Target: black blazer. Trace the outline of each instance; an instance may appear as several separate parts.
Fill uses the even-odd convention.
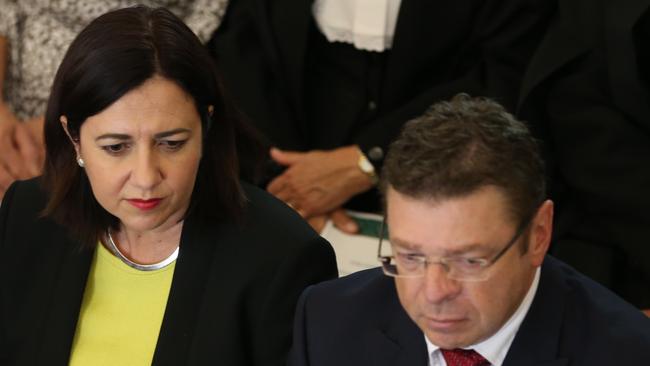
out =
[[[552,257],[547,257],[542,267],[538,290],[532,304],[517,333],[504,361],[503,366],[579,366],[648,365],[650,361],[650,319],[606,289]],[[289,366],[371,365],[378,366],[428,365],[428,355],[423,333],[408,316],[399,303],[393,279],[383,275],[380,269],[372,269],[309,287],[301,296],[296,314],[294,337]]]
[[[650,195],[650,96],[647,77],[650,70],[650,60],[646,57],[650,50],[650,0],[562,0],[553,23],[533,58],[524,78],[519,106],[520,116],[530,122],[544,142],[549,165],[552,197],[556,203],[556,223],[553,254],[606,286],[639,307],[650,308]]]
[[[284,365],[290,344],[292,320],[298,296],[307,285],[337,276],[334,252],[327,242],[319,236],[293,211],[261,190],[244,184],[248,201],[243,227],[227,222],[216,222],[211,226],[199,226],[191,216],[186,219],[182,232],[180,251],[152,365]],[[0,211],[0,365],[67,365],[93,251],[80,251],[78,245],[67,236],[66,229],[39,215],[46,199],[36,180],[12,184],[5,196]]]
[[[331,121],[331,135],[346,134],[335,140],[359,145],[379,168],[381,161],[368,152],[376,146],[384,151],[406,121],[421,114],[432,104],[461,92],[492,97],[514,110],[521,81],[527,64],[550,18],[555,3],[547,0],[459,0],[453,1],[403,0],[399,12],[392,49],[388,52],[382,78],[383,88],[377,104],[377,118],[362,126],[344,126],[338,121]],[[324,148],[320,146],[305,146],[307,138],[300,133],[300,126],[309,125],[305,118],[305,67],[310,25],[313,21],[310,0],[232,0],[222,22],[209,44],[227,88],[241,108],[271,143],[285,149],[308,150]]]

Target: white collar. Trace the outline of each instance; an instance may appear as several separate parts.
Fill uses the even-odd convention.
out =
[[[488,338],[476,344],[466,347],[466,349],[473,349],[486,359],[494,366],[501,366],[520,326],[529,310],[534,298],[539,284],[540,274],[540,268],[537,268],[533,281],[527,293],[518,308],[500,329],[494,334]],[[425,335],[426,344],[429,356],[429,362],[430,366],[441,366],[446,364],[442,362],[443,358],[438,346],[431,343]]]
[[[321,33],[331,42],[342,42],[353,44],[357,49],[381,52],[391,48],[400,7],[402,0],[315,0],[312,6],[312,14]]]

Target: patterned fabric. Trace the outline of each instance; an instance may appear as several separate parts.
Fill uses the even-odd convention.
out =
[[[442,354],[445,359],[447,366],[490,366],[490,363],[474,350],[456,349],[451,350],[447,350],[441,349]]]
[[[57,69],[69,45],[82,28],[99,15],[111,10],[141,4],[153,7],[166,7],[186,22],[203,42],[207,41],[220,23],[226,8],[227,0],[47,0],[0,0],[0,35],[8,39],[8,64],[5,72],[4,95],[6,101],[19,119],[24,120],[44,114],[51,84]]]

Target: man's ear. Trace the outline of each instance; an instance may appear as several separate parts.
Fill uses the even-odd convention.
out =
[[[71,143],[72,143],[77,154],[77,156],[80,156],[80,150],[79,141],[78,139],[74,139],[71,135],[68,128],[68,124],[67,117],[63,115],[61,116],[60,117],[60,122],[62,127],[69,139]]]
[[[531,223],[529,242],[528,255],[530,256],[532,265],[536,267],[541,265],[550,246],[553,226],[553,213],[554,205],[551,200],[545,200],[538,209],[536,214]]]

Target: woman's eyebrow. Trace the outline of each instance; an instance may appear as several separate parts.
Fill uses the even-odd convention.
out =
[[[167,137],[181,133],[188,133],[192,131],[190,129],[182,128],[172,129],[174,130],[165,131],[161,132],[154,135],[154,139],[158,139]],[[99,141],[104,139],[108,139],[125,140],[131,139],[131,136],[127,134],[111,133],[107,133],[109,134],[104,134],[97,137],[94,141]]]
[[[168,137],[174,135],[181,133],[190,133],[191,131],[190,129],[184,128],[176,128],[178,129],[174,129],[167,131],[161,132],[154,135],[154,138],[157,139]]]
[[[109,134],[105,134],[98,136],[95,140],[95,141],[99,141],[103,139],[108,139],[127,140],[131,138],[131,136],[127,134],[107,133]]]

